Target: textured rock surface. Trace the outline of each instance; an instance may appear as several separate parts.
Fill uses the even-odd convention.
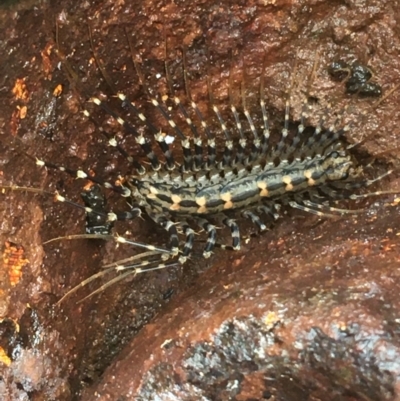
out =
[[[43,245],[46,240],[66,234],[83,233],[84,219],[80,210],[52,203],[51,197],[17,192],[2,194],[0,239],[22,246],[29,263],[23,266],[21,279],[15,286],[10,285],[9,264],[2,264],[0,344],[10,360],[4,359],[0,392],[4,399],[61,400],[80,400],[82,387],[90,384],[81,399],[155,399],[188,399],[365,400],[400,399],[398,355],[399,332],[398,255],[398,212],[379,198],[368,213],[349,219],[327,220],[292,212],[270,232],[253,240],[236,254],[218,252],[207,262],[195,256],[187,266],[142,276],[110,288],[101,295],[77,305],[85,290],[55,308],[54,303],[70,288],[98,270],[104,260],[116,260],[132,251],[93,241],[64,241]],[[222,102],[227,98],[229,69],[237,92],[243,77],[243,62],[249,105],[255,106],[264,57],[267,99],[280,118],[295,58],[299,59],[293,101],[294,112],[299,114],[303,81],[309,74],[318,48],[320,61],[312,93],[321,112],[330,100],[337,111],[347,104],[351,105],[346,115],[355,122],[347,138],[351,143],[367,137],[359,152],[361,163],[368,164],[371,155],[380,158],[372,175],[377,175],[398,158],[400,109],[398,91],[374,109],[370,100],[344,96],[344,87],[330,79],[325,67],[338,58],[349,62],[355,59],[372,67],[385,92],[400,78],[397,24],[400,18],[398,1],[355,1],[344,4],[324,1],[272,2],[249,2],[226,4],[211,1],[183,2],[110,2],[51,2],[47,4],[20,3],[0,10],[0,45],[4,56],[1,66],[0,118],[2,183],[63,190],[71,199],[79,202],[82,184],[56,173],[41,171],[22,152],[73,167],[93,168],[103,176],[114,176],[129,169],[122,157],[109,152],[94,126],[81,115],[81,91],[108,92],[92,59],[87,24],[89,18],[96,49],[116,87],[142,103],[138,80],[130,61],[131,56],[124,31],[131,37],[151,88],[163,89],[155,76],[163,71],[165,35],[167,39],[169,67],[178,91],[183,91],[179,46],[186,45],[192,95],[204,110],[207,100],[207,47],[213,59],[208,71],[216,100]],[[116,227],[119,233],[129,229],[136,240],[162,243],[167,237],[148,222],[138,221]],[[59,26],[60,49],[78,76],[76,91],[58,67],[63,57],[55,55],[55,21]],[[396,188],[396,173],[392,179],[381,183],[382,188]],[[57,98],[54,91],[61,84],[64,90]],[[124,208],[112,197],[109,205]],[[109,118],[110,129],[119,129]],[[136,151],[129,140],[125,146]]]

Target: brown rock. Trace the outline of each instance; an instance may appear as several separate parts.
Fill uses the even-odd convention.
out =
[[[17,322],[4,326],[1,345],[12,362],[1,367],[3,378],[0,394],[11,400],[29,395],[33,400],[78,400],[83,383],[93,383],[109,365],[102,382],[86,391],[82,399],[183,399],[282,399],[361,400],[399,399],[398,346],[397,235],[399,231],[396,208],[385,208],[381,199],[369,214],[334,222],[292,212],[272,231],[250,242],[240,253],[218,252],[209,263],[195,257],[186,267],[148,274],[106,290],[103,294],[76,306],[84,291],[66,300],[60,309],[52,306],[67,290],[98,270],[105,260],[118,260],[124,250],[93,241],[63,241],[42,245],[47,239],[84,232],[84,218],[80,209],[52,203],[50,197],[17,191],[3,195],[1,242],[10,241],[23,247],[30,264],[23,268],[21,280],[13,288],[4,278],[0,295],[0,310],[6,322]],[[295,58],[299,59],[293,99],[294,114],[299,116],[304,86],[319,48],[319,66],[311,94],[317,97],[319,111],[332,101],[334,111],[349,103],[346,116],[354,122],[348,137],[349,143],[367,139],[359,148],[360,163],[368,164],[370,154],[382,161],[371,175],[376,176],[391,162],[396,162],[399,144],[399,92],[375,108],[368,100],[345,96],[344,87],[330,79],[326,68],[334,59],[357,60],[372,67],[385,93],[399,80],[399,40],[395,29],[400,8],[397,1],[356,1],[344,3],[305,1],[294,2],[250,1],[232,4],[210,1],[164,3],[154,2],[59,2],[45,6],[23,2],[11,9],[0,9],[0,41],[7,57],[3,59],[0,122],[2,183],[62,190],[73,201],[80,202],[81,183],[54,172],[40,172],[24,153],[74,168],[85,166],[107,177],[130,172],[123,157],[110,153],[94,125],[81,115],[81,100],[89,88],[96,95],[107,89],[92,58],[86,20],[90,19],[96,51],[118,90],[123,90],[138,102],[141,92],[124,31],[128,32],[141,59],[150,88],[162,89],[163,82],[155,77],[163,72],[165,33],[167,38],[169,67],[178,91],[183,91],[181,55],[176,46],[186,45],[192,95],[204,110],[207,104],[207,47],[211,55],[210,78],[215,98],[221,103],[227,98],[228,76],[231,69],[237,93],[245,71],[247,102],[255,107],[263,61],[266,56],[265,82],[269,102],[280,120]],[[137,221],[116,227],[119,233],[129,229],[134,239],[156,243],[167,236],[148,222]],[[58,65],[64,55],[77,75],[76,92]],[[55,54],[55,20],[59,25],[61,57]],[[171,291],[179,294],[165,310]],[[140,331],[113,364],[112,359]],[[110,118],[107,126],[116,131],[120,129]],[[134,145],[128,139],[125,146],[134,152]],[[150,116],[148,101],[142,106]],[[158,318],[141,330],[159,312]],[[381,188],[394,187],[385,181]]]

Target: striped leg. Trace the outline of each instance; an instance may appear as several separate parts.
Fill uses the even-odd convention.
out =
[[[179,258],[179,262],[183,264],[184,263],[185,263],[187,259],[190,255],[192,251],[194,240],[195,233],[193,229],[189,226],[187,222],[182,222],[181,225],[183,229],[183,231],[186,237],[186,239],[185,243],[183,247],[182,254]]]
[[[109,189],[119,194],[124,197],[128,197],[131,196],[131,191],[126,187],[121,184],[115,185],[107,181],[102,180],[80,169],[72,169],[52,163],[48,162],[38,159],[36,159],[36,165],[40,167],[44,167],[61,171],[66,173],[72,177],[82,179],[86,179],[94,183]],[[29,155],[26,155],[32,159],[34,158]]]
[[[223,223],[228,227],[229,227],[231,231],[232,241],[232,249],[235,250],[240,250],[240,230],[238,225],[234,220],[229,218],[225,218],[224,220],[223,218]]]
[[[242,214],[242,216],[249,219],[257,226],[260,231],[264,231],[268,228],[267,227],[261,220],[257,215],[250,211],[243,211]]]
[[[208,235],[207,240],[205,247],[203,251],[203,256],[204,258],[208,258],[210,257],[215,246],[217,233],[216,231],[216,227],[212,224],[206,220],[198,217],[197,221],[200,226],[204,229],[207,234]]]
[[[156,214],[149,212],[148,211],[149,216],[159,225],[165,229],[169,234],[170,238],[170,250],[171,254],[175,256],[178,255],[179,251],[179,242],[178,231],[176,227],[176,224],[170,220],[165,216],[162,214]]]
[[[186,51],[184,47],[182,53],[183,66],[184,78],[186,93],[189,102],[191,107],[199,120],[202,127],[206,135],[207,141],[207,154],[205,162],[205,168],[209,169],[215,165],[216,157],[216,146],[215,135],[213,135],[197,104],[193,99],[191,95],[188,83],[188,68],[187,66]],[[200,146],[199,140],[196,140],[198,146]]]

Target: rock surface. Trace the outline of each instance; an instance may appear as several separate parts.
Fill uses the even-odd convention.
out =
[[[1,269],[0,314],[1,377],[0,392],[3,400],[114,400],[118,399],[163,400],[400,400],[399,377],[399,235],[398,208],[390,206],[393,196],[365,201],[370,211],[355,217],[330,220],[291,211],[272,231],[253,239],[238,253],[217,252],[208,262],[195,255],[187,266],[147,274],[114,286],[80,304],[75,303],[90,292],[83,289],[57,307],[55,302],[70,288],[97,271],[105,261],[118,260],[133,250],[116,248],[115,244],[84,240],[43,243],[58,236],[84,233],[84,217],[81,210],[52,202],[51,196],[19,191],[4,191],[0,205],[2,218],[0,240],[4,247]],[[83,184],[53,171],[39,170],[29,155],[71,167],[91,168],[106,178],[130,172],[124,158],[109,151],[97,128],[80,113],[88,90],[96,95],[107,90],[92,55],[88,31],[89,20],[97,53],[118,90],[124,90],[134,101],[142,101],[139,80],[132,66],[125,31],[132,41],[150,88],[164,89],[155,74],[164,74],[165,40],[169,67],[177,92],[183,92],[181,47],[186,45],[191,94],[204,110],[208,101],[206,76],[210,77],[215,100],[226,101],[230,70],[237,93],[245,71],[246,100],[255,108],[263,63],[268,102],[281,119],[291,72],[296,71],[292,105],[294,114],[299,116],[304,87],[318,51],[318,67],[311,93],[321,111],[332,101],[334,111],[349,105],[345,116],[354,122],[347,138],[350,143],[366,138],[356,154],[364,166],[376,157],[371,174],[376,177],[392,164],[398,168],[400,106],[398,90],[376,107],[371,100],[346,96],[344,86],[330,78],[326,68],[333,60],[358,61],[371,67],[385,94],[399,81],[399,42],[396,25],[400,20],[400,4],[396,1],[349,1],[344,4],[325,1],[253,1],[226,3],[211,1],[181,2],[160,1],[128,2],[121,1],[73,2],[68,0],[48,3],[21,2],[0,9],[1,74],[0,155],[2,183],[60,191],[79,203]],[[115,227],[120,234],[129,229],[135,240],[165,245],[166,235],[149,222],[139,220]],[[397,173],[379,184],[382,189],[398,188]],[[75,83],[67,80],[65,63],[78,75]],[[119,128],[110,118],[101,124],[116,132]],[[123,210],[124,204],[111,196],[109,205]],[[125,145],[135,153],[134,144],[127,139]],[[56,21],[60,46],[56,52]],[[147,100],[142,106],[151,115]],[[207,66],[207,50],[213,61]]]

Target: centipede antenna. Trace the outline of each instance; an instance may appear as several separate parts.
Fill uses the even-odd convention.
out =
[[[58,306],[67,298],[80,289],[84,287],[96,279],[101,277],[111,272],[115,271],[115,267],[111,267],[113,268],[106,269],[99,272],[80,282],[79,284],[68,291],[59,299],[55,305]]]

